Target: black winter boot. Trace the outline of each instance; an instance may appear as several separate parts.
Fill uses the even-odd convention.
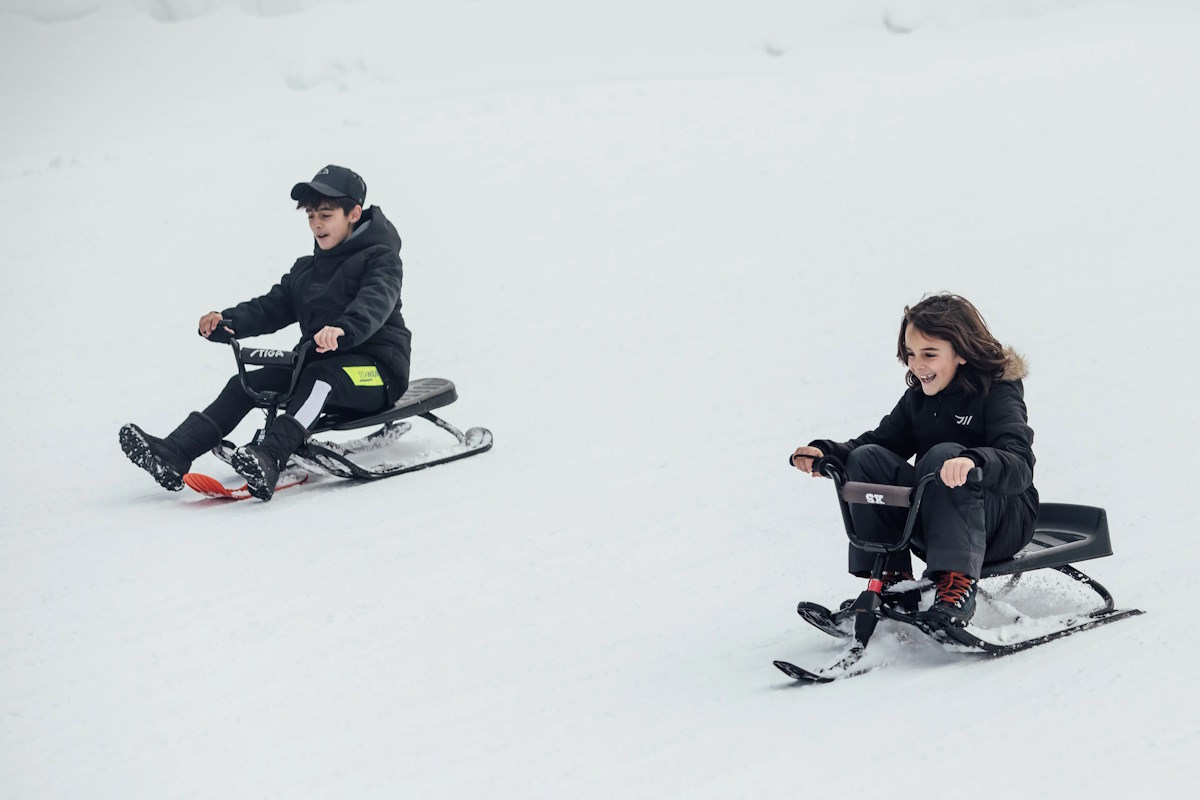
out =
[[[936,601],[928,611],[922,612],[919,616],[930,621],[957,627],[965,627],[973,615],[976,607],[977,580],[961,572],[947,571],[936,575]]]
[[[133,463],[150,473],[161,486],[171,491],[179,491],[183,488],[182,475],[189,471],[192,461],[221,442],[223,434],[216,422],[200,412],[192,412],[183,423],[164,439],[149,435],[132,422],[121,427],[119,434],[119,440],[122,450]]]
[[[261,445],[247,445],[239,448],[234,452],[231,463],[234,469],[245,478],[250,495],[268,502],[272,497],[282,468],[292,454],[301,447],[308,435],[307,429],[291,415],[281,414],[276,418]]]

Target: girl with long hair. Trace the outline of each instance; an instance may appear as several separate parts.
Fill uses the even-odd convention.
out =
[[[906,367],[907,390],[876,428],[844,443],[819,438],[793,451],[792,465],[815,477],[814,460],[831,454],[845,464],[847,480],[897,485],[915,486],[920,477],[935,471],[940,478],[926,489],[909,548],[926,563],[925,576],[936,584],[936,601],[922,616],[933,622],[965,626],[975,611],[976,586],[984,563],[1011,557],[1031,541],[1039,508],[1038,493],[1033,484],[1033,430],[1029,427],[1022,382],[1028,371],[1023,357],[995,340],[978,309],[963,297],[942,292],[905,309],[899,332],[897,357]],[[863,541],[896,541],[904,528],[905,510],[853,504],[850,509],[856,532]],[[910,552],[891,555],[884,572],[885,586],[913,578]],[[874,555],[851,545],[848,570],[856,576],[869,577]],[[966,476],[975,466],[982,470],[982,481],[968,484]]]

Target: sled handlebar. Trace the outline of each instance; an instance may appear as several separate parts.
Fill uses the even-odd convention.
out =
[[[294,350],[282,350],[274,348],[242,348],[234,334],[229,334],[226,329],[233,330],[233,320],[223,317],[207,339],[217,343],[228,343],[233,351],[242,388],[258,407],[267,409],[273,414],[275,409],[286,404],[291,398],[306,360],[316,345],[312,340],[307,340]],[[258,391],[248,384],[246,366],[277,367],[293,370],[287,391]]]
[[[285,405],[291,398],[308,356],[316,345],[312,340],[305,341],[295,350],[281,350],[269,348],[242,348],[236,339],[230,339],[229,343],[234,353],[240,382],[243,389],[255,402],[258,407],[272,410]],[[277,367],[291,369],[293,373],[286,392],[254,390],[249,384],[247,377],[246,366]]]
[[[813,471],[826,477],[833,478],[835,471],[845,484],[845,473],[844,468],[840,461],[834,456],[810,456],[793,454],[789,459],[789,465],[795,466],[795,458],[810,458],[814,460]],[[877,484],[854,484],[866,487],[873,487],[886,490],[903,490],[907,497],[914,491],[913,487],[905,487]],[[966,484],[977,484],[982,482],[982,467],[974,467],[967,473]],[[929,477],[934,477],[936,482],[941,484],[940,477],[935,473],[930,473]],[[908,506],[909,502],[897,503],[890,502],[886,505],[897,505]],[[863,503],[875,501],[858,500]],[[856,502],[847,497],[847,502]]]
[[[815,459],[813,470],[833,480],[835,485],[847,535],[853,545],[861,549],[878,554],[900,552],[907,548],[916,522],[922,498],[928,486],[932,483],[943,485],[938,472],[931,472],[920,478],[915,487],[875,484],[846,480],[845,469],[839,460],[831,455]],[[857,536],[849,508],[849,504],[860,504],[909,508],[904,529],[900,539],[894,543],[887,543],[864,541]],[[977,484],[982,481],[982,468],[974,467],[968,473],[966,483]]]

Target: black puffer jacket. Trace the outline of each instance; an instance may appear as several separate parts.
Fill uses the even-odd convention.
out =
[[[1038,509],[1038,493],[1033,484],[1034,455],[1032,449],[1034,434],[1028,423],[1022,380],[1028,373],[1023,357],[1006,347],[1007,364],[1002,380],[993,384],[986,395],[968,393],[958,380],[932,397],[925,395],[919,386],[910,388],[877,428],[849,441],[815,440],[810,444],[844,462],[853,448],[876,443],[906,460],[915,455],[918,459],[935,445],[946,442],[960,443],[968,449],[963,453],[983,469],[982,486],[1000,494],[1019,496],[1022,528],[1033,525]]]
[[[274,332],[298,321],[303,343],[326,326],[341,327],[346,333],[339,340],[338,353],[362,353],[373,357],[384,370],[389,403],[394,401],[406,390],[409,372],[411,334],[405,325],[401,310],[402,264],[399,254],[401,239],[396,229],[377,206],[366,209],[352,236],[326,252],[314,244],[314,255],[301,257],[268,293],[223,311],[222,315],[231,320],[238,339]]]

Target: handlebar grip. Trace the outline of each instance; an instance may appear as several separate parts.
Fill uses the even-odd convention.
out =
[[[818,456],[802,454],[796,454],[794,453],[789,456],[789,466],[795,466],[795,459],[800,458],[808,458],[813,460],[815,469],[817,464],[824,456]]]
[[[964,485],[976,485],[981,483],[983,478],[983,472],[981,467],[974,467],[967,473]],[[936,483],[943,486],[939,473],[929,473],[934,478]]]
[[[218,324],[207,338],[198,332],[198,334],[209,341],[223,344],[228,343],[234,339],[235,335],[230,333],[226,328],[233,329],[233,324],[232,320],[222,318]]]

